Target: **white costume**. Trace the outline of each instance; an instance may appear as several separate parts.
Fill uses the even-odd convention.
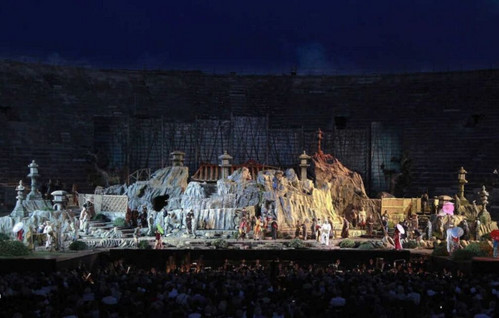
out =
[[[360,227],[365,227],[367,219],[367,213],[363,208],[359,213],[359,224],[362,226]]]
[[[79,218],[80,225],[79,227],[81,231],[85,232],[86,234],[87,230],[87,223],[89,216],[89,214],[86,208],[83,208],[80,214],[80,220]]]
[[[170,232],[171,214],[167,212],[166,217],[165,215],[163,223],[164,233],[165,235]]]
[[[329,237],[331,230],[331,224],[327,221],[326,221],[322,224],[321,229],[321,243],[327,245],[329,245]]]
[[[155,216],[152,211],[149,211],[148,214],[148,220],[147,218],[148,226],[148,235],[150,236],[154,234],[153,228],[154,224]]]
[[[46,243],[45,247],[48,248],[50,248],[52,245],[52,235],[53,229],[51,225],[49,224],[47,224],[44,228],[43,233],[46,234]]]
[[[194,237],[196,237],[197,221],[195,216],[193,215],[191,222],[191,227],[192,235],[193,233]]]

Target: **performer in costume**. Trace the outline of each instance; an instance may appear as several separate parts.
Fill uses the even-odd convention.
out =
[[[253,237],[255,240],[259,240],[261,236],[261,223],[260,218],[258,218],[254,216],[255,220],[254,219]]]
[[[241,223],[239,225],[239,234],[238,239],[244,240],[246,236],[246,232],[247,226],[246,222],[247,222],[245,217],[243,217]]]
[[[18,241],[23,242],[24,230],[21,228],[18,232],[17,230],[16,236]]]
[[[273,218],[271,225],[272,239],[275,240],[277,239],[277,235],[278,227],[277,221],[274,219]]]
[[[158,229],[156,229],[155,234],[155,245],[154,249],[162,249],[162,245],[161,234]]]
[[[328,220],[326,220],[322,226],[321,229],[322,236],[321,243],[327,245],[328,247],[329,243],[329,237],[331,229],[331,226]]]
[[[305,220],[302,224],[302,230],[303,236],[303,240],[307,240],[308,228],[308,227],[306,223],[308,223],[308,220]]]
[[[493,239],[493,256],[494,258],[498,258],[499,241],[499,237],[497,237]]]
[[[295,230],[295,238],[299,238],[300,235],[301,225],[299,220],[296,221]]]
[[[53,231],[53,229],[50,223],[48,222],[46,222],[46,224],[44,228],[43,233],[46,234],[46,246],[45,244],[46,249],[52,249]]]
[[[345,218],[343,218],[343,225],[341,235],[342,238],[348,238],[349,236],[349,225],[350,227],[349,221]]]
[[[397,227],[396,227],[394,231],[394,235],[393,239],[395,247],[395,250],[400,250],[402,249],[401,240],[401,235]]]

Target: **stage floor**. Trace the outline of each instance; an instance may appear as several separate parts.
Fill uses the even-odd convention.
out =
[[[171,244],[178,244],[179,238],[163,240],[166,246],[162,249],[110,248],[106,249],[102,248],[82,251],[72,251],[50,252],[40,246],[32,255],[20,257],[0,258],[0,272],[23,271],[52,271],[84,265],[90,269],[100,264],[102,260],[123,260],[128,263],[141,267],[154,267],[163,268],[167,262],[183,263],[186,259],[195,260],[201,260],[206,264],[221,265],[226,259],[236,264],[243,259],[249,262],[257,260],[264,262],[279,260],[284,262],[289,261],[304,263],[330,264],[339,259],[346,266],[355,266],[359,264],[366,263],[371,259],[382,259],[387,262],[407,260],[413,257],[423,257],[431,259],[435,268],[459,269],[466,272],[499,272],[499,259],[480,257],[467,262],[455,262],[448,257],[431,257],[432,249],[405,249],[401,251],[382,249],[361,250],[356,248],[340,248],[338,245],[341,239],[334,239],[329,246],[323,245],[313,240],[305,241],[308,247],[303,249],[293,249],[286,246],[291,240],[238,240],[228,239],[229,248],[223,249],[217,249],[209,244],[214,240],[185,238],[181,248]],[[355,241],[368,241],[373,239],[361,238],[354,238]]]

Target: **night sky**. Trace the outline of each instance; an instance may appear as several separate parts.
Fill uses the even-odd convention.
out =
[[[241,1],[237,0],[176,1],[160,0],[135,1],[51,0],[43,1],[1,0],[0,5],[0,58],[63,65],[73,65],[108,68],[200,70],[211,73],[288,73],[295,69],[300,74],[359,74],[397,72],[418,72],[499,68],[499,0],[392,0],[349,0],[300,1],[288,0]]]

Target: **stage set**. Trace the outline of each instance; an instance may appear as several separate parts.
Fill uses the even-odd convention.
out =
[[[344,166],[339,160],[321,150],[322,133],[319,129],[317,136],[317,152],[311,156],[304,153],[298,157],[297,168],[284,170],[250,161],[240,165],[231,165],[232,157],[226,152],[219,157],[219,164],[203,164],[191,177],[183,162],[185,153],[178,151],[171,153],[171,166],[155,171],[145,180],[105,188],[99,187],[91,194],[46,189],[42,191],[38,181],[40,175],[35,160],[29,165],[30,189],[20,181],[17,187],[17,203],[11,215],[0,218],[0,231],[26,245],[35,254],[27,258],[2,259],[3,268],[25,268],[11,264],[41,264],[48,269],[102,257],[88,252],[75,254],[74,250],[85,249],[96,251],[97,255],[106,250],[108,257],[123,257],[129,260],[145,260],[150,263],[163,264],[174,255],[183,262],[186,256],[197,258],[201,255],[209,262],[217,263],[226,258],[237,261],[241,259],[271,261],[275,259],[328,262],[341,258],[346,260],[361,259],[380,259],[385,261],[408,260],[411,254],[428,257],[437,247],[447,251],[446,257],[473,244],[490,244],[490,256],[473,259],[473,266],[467,265],[467,270],[479,268],[483,270],[499,266],[491,251],[497,254],[497,223],[491,220],[487,207],[489,194],[484,186],[480,194],[480,204],[471,203],[463,196],[467,173],[462,167],[458,172],[458,190],[455,196],[444,195],[434,196],[431,200],[427,192],[418,198],[396,198],[388,196],[373,200],[367,196],[361,176]],[[35,257],[38,252],[46,253],[41,257]]]
[[[203,164],[191,177],[183,162],[184,152],[171,152],[171,165],[128,184],[98,188],[91,195],[61,190],[49,191],[38,186],[39,168],[34,159],[29,166],[30,189],[20,181],[17,187],[17,203],[11,214],[0,218],[0,279],[0,302],[6,316],[117,317],[149,316],[155,317],[364,317],[372,315],[388,317],[423,317],[440,315],[466,317],[476,313],[496,313],[499,264],[498,252],[499,232],[487,209],[489,193],[484,185],[479,194],[479,205],[474,199],[471,204],[464,195],[466,172],[462,166],[458,173],[458,192],[455,196],[442,195],[431,198],[427,192],[418,198],[368,198],[360,175],[344,166],[339,160],[321,150],[321,133],[319,129],[317,151],[311,157],[304,152],[298,157],[298,169],[283,170],[251,161],[235,166],[227,152],[221,155],[219,164]]]

